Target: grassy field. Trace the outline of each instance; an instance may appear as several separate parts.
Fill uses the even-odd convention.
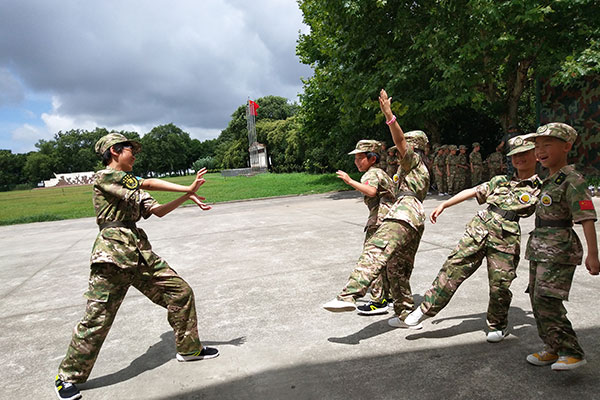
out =
[[[224,178],[218,173],[204,175],[207,181],[200,189],[198,194],[207,198],[207,203],[215,203],[234,200],[269,197],[298,194],[310,194],[352,189],[333,174],[315,175],[301,173],[283,174],[262,174],[250,177],[241,176]],[[94,216],[94,212],[91,198],[91,185],[85,186],[65,187],[6,192],[0,192],[0,225],[9,225],[14,224],[88,217]],[[153,192],[152,194],[161,204],[180,196],[176,193],[159,192]],[[186,185],[192,182],[193,176],[165,178],[172,182]],[[353,178],[358,179],[358,174]]]

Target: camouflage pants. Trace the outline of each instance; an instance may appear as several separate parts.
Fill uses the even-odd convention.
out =
[[[436,184],[438,191],[438,193],[445,193],[448,191],[446,187],[445,177],[443,174],[441,175],[434,173]]]
[[[371,283],[370,288],[372,301],[381,303],[385,299],[389,299],[391,298],[388,279],[387,278],[387,273],[382,273]],[[377,230],[378,226],[372,226],[367,229],[363,246],[364,246]]]
[[[456,194],[455,190],[454,192],[455,186],[456,175],[455,173],[451,173],[451,174],[446,176],[447,188],[448,193],[451,194]]]
[[[453,193],[457,193],[465,189],[466,188],[467,174],[465,170],[461,168],[456,174],[454,178],[454,184]]]
[[[373,281],[382,274],[386,274],[389,282],[391,294],[394,299],[394,312],[403,319],[415,308],[409,281],[414,265],[414,260],[424,228],[417,231],[404,222],[393,220],[385,220],[365,245],[356,266],[343,290],[338,296],[338,300],[351,301],[364,296]]]
[[[471,174],[471,186],[475,186],[481,183],[482,181],[482,176],[483,168],[482,166],[474,165],[473,170]]]
[[[487,245],[486,239],[480,241],[476,240],[466,231],[463,236],[440,270],[430,289],[424,295],[424,300],[420,307],[425,315],[434,316],[446,306],[460,285],[477,270],[485,258],[487,262],[489,289],[489,300],[487,312],[487,323],[491,330],[501,330],[506,329],[508,322],[508,312],[512,298],[512,294],[509,288],[516,275],[516,270],[519,260],[519,255],[501,252]]]
[[[119,308],[128,290],[129,286],[133,286],[155,303],[167,309],[168,313],[168,321],[175,333],[176,348],[179,353],[191,353],[202,348],[198,335],[194,296],[191,288],[165,261],[160,259],[153,267],[150,276],[141,275],[140,270],[124,270],[113,264],[92,264],[89,282],[89,289],[85,294],[87,301],[85,315],[74,329],[73,336],[65,357],[59,367],[58,375],[66,382],[81,383],[88,379],[102,345],[110,329]]]
[[[528,291],[539,335],[544,343],[545,350],[561,356],[571,356],[579,358],[584,358],[584,352],[579,343],[571,324],[566,315],[567,311],[562,302],[567,300],[576,265],[545,263],[530,261],[530,270]]]

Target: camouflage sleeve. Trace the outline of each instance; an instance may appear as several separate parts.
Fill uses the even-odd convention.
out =
[[[413,149],[411,145],[408,145],[406,153],[403,157],[399,159],[399,166],[403,172],[408,172],[415,168],[418,164],[419,160]]]
[[[149,218],[152,214],[151,210],[154,206],[159,205],[158,201],[155,200],[149,193],[145,191],[140,189],[141,211],[142,217],[145,219]]]
[[[388,193],[395,196],[395,185],[390,177],[383,170],[379,170],[377,174],[378,174],[379,184],[377,192],[378,196],[382,197]]]
[[[134,176],[133,174],[122,171],[115,171],[117,170],[105,173],[98,174],[93,185],[101,191],[115,198],[127,201],[132,197],[139,188],[142,179]]]
[[[501,176],[495,176],[487,182],[482,183],[476,187],[476,198],[479,204],[484,204],[487,200],[490,195],[495,189],[498,185],[499,181],[501,180]]]
[[[379,185],[379,178],[374,168],[371,168],[361,176],[361,183],[373,187],[377,188]]]
[[[574,223],[580,223],[586,220],[598,220],[593,202],[585,181],[582,177],[578,177],[574,179],[568,184],[566,192],[567,201],[569,205]]]

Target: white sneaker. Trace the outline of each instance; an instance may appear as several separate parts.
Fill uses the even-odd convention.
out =
[[[487,333],[487,341],[491,343],[495,343],[500,342],[508,335],[508,330],[506,329],[504,330],[494,330]]]
[[[410,325],[406,323],[407,322],[400,320],[397,316],[388,320],[388,325],[392,327],[399,328],[411,329],[418,330],[423,328],[422,324],[420,323],[419,323],[415,325]]]
[[[557,361],[551,365],[551,369],[555,371],[559,371],[570,370],[580,367],[586,364],[588,362],[584,359],[567,356],[559,356]]]
[[[353,311],[356,309],[356,305],[352,302],[348,302],[336,299],[334,299],[322,305],[324,309],[332,312],[336,312]]]
[[[430,317],[423,313],[420,307],[418,307],[413,311],[406,317],[404,321],[407,325],[412,326],[418,325],[421,322]]]

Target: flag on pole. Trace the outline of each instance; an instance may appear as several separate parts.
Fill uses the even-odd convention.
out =
[[[255,102],[251,100],[249,100],[249,104],[250,110],[251,115],[257,116],[257,110],[259,107],[259,105]]]

